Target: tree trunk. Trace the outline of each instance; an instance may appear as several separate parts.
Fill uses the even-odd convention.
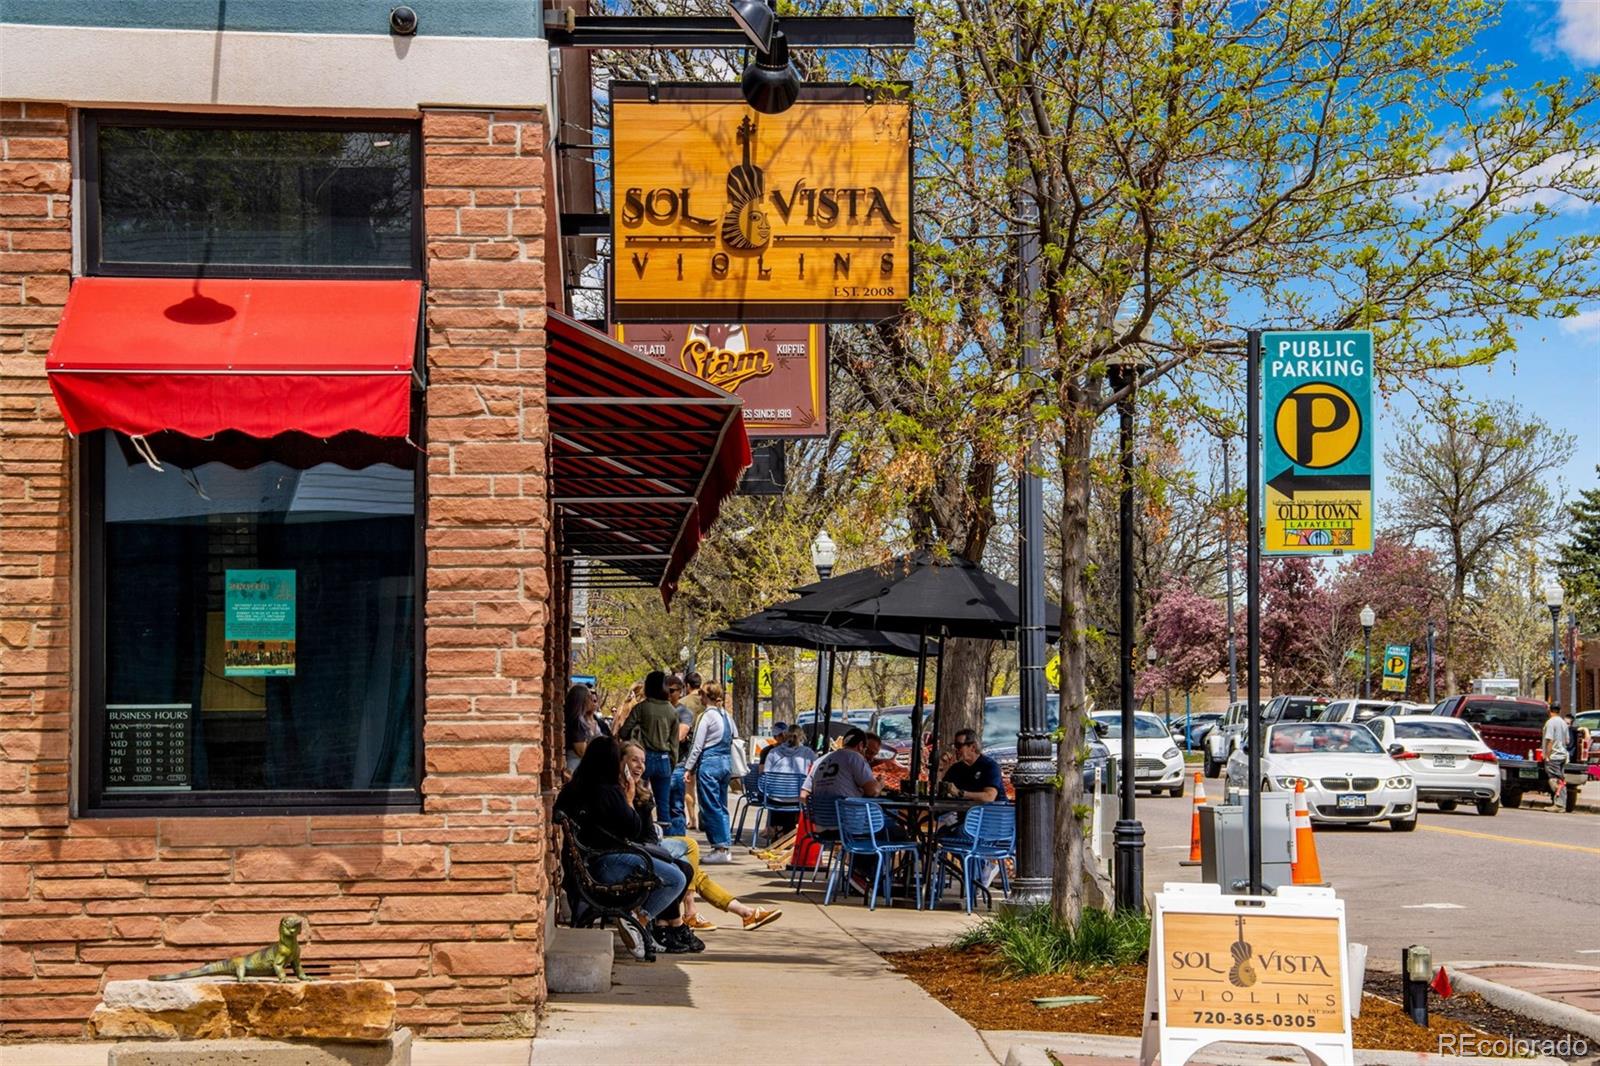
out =
[[[949,750],[950,741],[958,730],[969,728],[982,735],[984,700],[988,694],[988,652],[992,641],[966,638],[951,638],[946,641],[943,663],[946,676],[940,681],[936,699],[940,702],[941,750]]]
[[[1064,408],[1069,413],[1060,453],[1062,474],[1061,547],[1062,606],[1060,716],[1062,734],[1057,759],[1060,782],[1054,822],[1052,908],[1058,919],[1075,924],[1085,903],[1086,843],[1086,808],[1083,803],[1081,773],[1086,705],[1088,572],[1090,456],[1093,419],[1076,387],[1067,387]]]
[[[766,655],[771,666],[772,688],[772,712],[774,721],[794,722],[796,705],[795,688],[795,665],[793,648],[766,647]]]
[[[757,734],[758,718],[756,692],[757,679],[752,669],[754,647],[749,645],[734,645],[733,650],[733,680],[728,704],[733,710],[741,735],[747,738]]]

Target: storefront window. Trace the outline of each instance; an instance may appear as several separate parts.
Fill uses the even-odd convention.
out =
[[[315,440],[294,434],[266,442],[228,433],[206,442],[159,433],[136,443],[115,433],[86,441],[88,621],[93,630],[84,706],[89,805],[94,809],[415,803],[418,775],[416,461],[405,442]]]
[[[413,127],[403,124],[265,120],[229,118],[225,124],[187,117],[96,115],[86,122],[87,169],[96,188],[89,201],[91,273],[251,275],[307,272],[415,276],[419,270],[417,141]]]

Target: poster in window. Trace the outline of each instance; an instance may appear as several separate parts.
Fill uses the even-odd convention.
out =
[[[286,677],[295,675],[296,649],[296,572],[292,570],[229,569],[225,573],[225,635],[224,676]]]

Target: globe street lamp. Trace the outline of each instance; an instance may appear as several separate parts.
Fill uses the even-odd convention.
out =
[[[817,682],[814,721],[816,729],[815,739],[818,750],[824,750],[828,742],[828,719],[824,717],[824,709],[831,692],[831,676],[828,670],[830,651],[818,647]],[[837,546],[826,530],[821,529],[811,544],[811,559],[820,580],[826,581],[830,577],[837,559]]]
[[[1364,634],[1363,699],[1370,699],[1370,686],[1371,672],[1370,668],[1371,652],[1371,634],[1376,618],[1374,610],[1370,605],[1365,605],[1360,613],[1360,621]]]
[[[1564,597],[1564,591],[1558,583],[1553,582],[1547,587],[1545,601],[1551,616],[1552,632],[1551,657],[1552,667],[1551,704],[1558,712],[1561,708],[1560,678],[1561,666],[1561,657],[1559,633],[1559,616]]]
[[[1157,659],[1157,653],[1152,643],[1147,648],[1145,654],[1146,670],[1153,670]],[[1153,688],[1150,694],[1150,712],[1154,713],[1155,695]],[[1170,732],[1170,710],[1167,717],[1166,725]]]

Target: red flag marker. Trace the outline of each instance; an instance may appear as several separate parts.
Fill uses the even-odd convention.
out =
[[[1442,965],[1430,984],[1431,989],[1442,998],[1450,998],[1453,993],[1452,984],[1445,969]]]

